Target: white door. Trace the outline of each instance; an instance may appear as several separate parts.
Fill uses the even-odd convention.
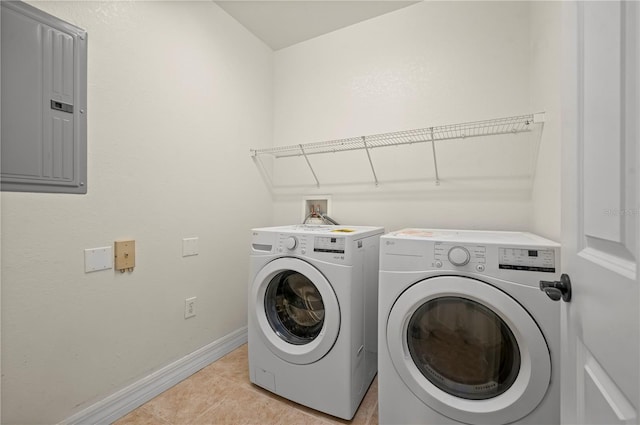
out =
[[[563,108],[563,170],[562,215],[563,271],[571,277],[574,298],[563,305],[562,422],[585,424],[634,424],[639,422],[640,395],[639,284],[637,271],[639,248],[639,150],[640,94],[639,62],[640,6],[636,1],[574,2],[564,4],[563,19],[565,50]]]

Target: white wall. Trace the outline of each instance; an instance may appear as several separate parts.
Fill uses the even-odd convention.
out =
[[[250,227],[271,224],[271,199],[249,155],[249,147],[270,146],[272,130],[272,51],[211,2],[33,2],[36,6],[89,31],[88,149],[89,183],[87,196],[14,193],[2,193],[2,423],[48,424],[57,422],[196,349],[246,325],[247,250]],[[83,250],[130,238],[136,240],[136,269],[131,273],[121,274],[112,270],[85,274]],[[200,256],[182,258],[182,237],[200,237]],[[197,296],[197,317],[183,319],[185,297]]]
[[[524,114],[533,112],[531,102],[530,5],[526,2],[424,2],[276,52],[275,67],[274,144],[288,145]],[[364,151],[311,157],[322,186],[318,189],[302,158],[276,160],[274,164],[274,219],[277,224],[300,222],[302,195],[332,194],[333,217],[342,223],[382,225],[391,231],[406,226],[531,230],[532,220],[531,182],[533,138],[525,135],[487,139],[471,139],[437,144],[441,186],[435,186],[430,144],[374,150],[372,156],[381,183],[376,189]]]
[[[562,2],[531,2],[531,58],[532,62],[531,95],[532,108],[536,111],[541,110],[546,111],[546,119],[540,147],[533,193],[533,232],[557,241],[561,241],[561,167],[561,101],[560,96],[562,89],[560,82],[561,44],[562,37],[561,24],[561,14]]]
[[[55,423],[169,363],[246,324],[247,245],[250,227],[299,222],[303,195],[332,194],[333,217],[344,223],[382,225],[391,230],[407,226],[532,230],[559,240],[558,150],[555,63],[559,24],[553,3],[425,2],[273,53],[211,2],[41,2],[33,4],[89,31],[89,193],[85,196],[2,193],[2,423]],[[521,137],[498,140],[466,140],[437,146],[442,184],[435,187],[430,144],[372,152],[381,185],[375,188],[364,152],[312,159],[323,185],[318,189],[300,157],[275,163],[272,193],[248,155],[249,148],[302,143],[543,111],[548,112],[532,195],[527,177],[530,141]],[[137,267],[133,273],[83,272],[83,250],[131,238],[137,240]],[[194,236],[200,237],[200,256],[181,258],[181,239]],[[184,298],[197,296],[198,316],[183,320]]]

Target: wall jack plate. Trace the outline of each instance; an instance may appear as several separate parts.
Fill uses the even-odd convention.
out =
[[[122,273],[126,271],[132,272],[135,266],[135,240],[130,240],[126,241],[115,241],[115,268]]]

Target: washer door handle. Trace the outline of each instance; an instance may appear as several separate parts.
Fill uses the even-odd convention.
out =
[[[540,290],[544,292],[548,297],[554,301],[557,301],[561,299],[566,302],[570,302],[572,295],[572,291],[570,277],[566,274],[562,274],[560,280],[561,281],[540,281]]]

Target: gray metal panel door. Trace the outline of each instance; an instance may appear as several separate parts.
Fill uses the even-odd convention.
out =
[[[40,192],[86,193],[86,32],[21,2],[2,2],[2,51],[2,119],[1,162],[2,190]]]

